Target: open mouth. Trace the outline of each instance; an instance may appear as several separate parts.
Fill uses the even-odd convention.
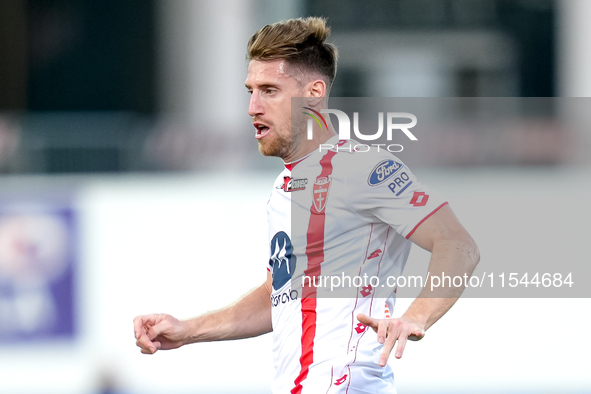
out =
[[[269,132],[270,128],[262,124],[255,124],[256,132],[255,138],[260,139],[266,136]]]

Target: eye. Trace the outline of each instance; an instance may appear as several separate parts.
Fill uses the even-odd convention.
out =
[[[271,95],[269,94],[273,94],[277,91],[275,90],[277,89],[269,88],[264,91],[265,93],[266,94]]]

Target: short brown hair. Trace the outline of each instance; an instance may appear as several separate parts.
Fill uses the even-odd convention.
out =
[[[327,84],[328,91],[335,79],[337,68],[338,51],[335,45],[325,42],[330,33],[330,28],[326,24],[326,19],[318,17],[307,17],[287,20],[267,25],[252,35],[248,43],[247,50],[247,60],[269,61],[282,59],[286,60],[288,67],[297,73],[320,74]]]

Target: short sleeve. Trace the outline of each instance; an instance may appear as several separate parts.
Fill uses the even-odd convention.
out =
[[[380,155],[369,160],[364,159],[359,171],[355,171],[356,175],[349,180],[349,185],[353,190],[348,201],[352,209],[357,211],[364,215],[371,215],[383,222],[388,224],[404,237],[409,238],[419,225],[448,202],[441,195],[420,182],[403,162],[393,155]]]

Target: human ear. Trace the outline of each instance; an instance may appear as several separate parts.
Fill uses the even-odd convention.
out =
[[[309,102],[312,106],[318,103],[324,98],[326,91],[326,83],[320,79],[316,79],[318,80],[311,81],[308,86],[307,92],[309,96]]]

